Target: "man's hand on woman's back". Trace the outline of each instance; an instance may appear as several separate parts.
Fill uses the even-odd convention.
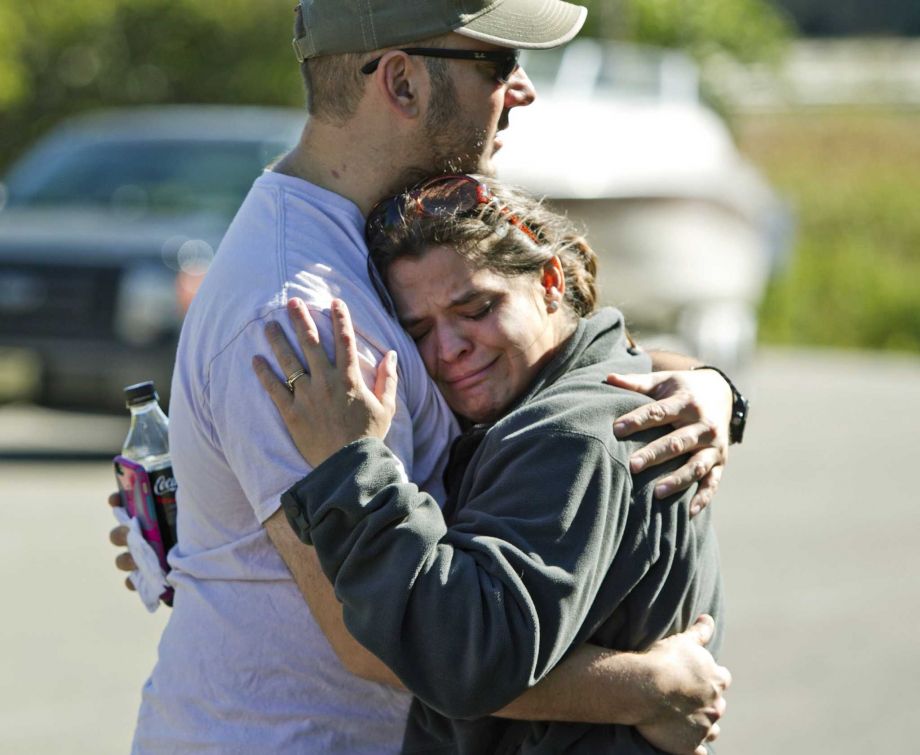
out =
[[[691,514],[697,514],[710,503],[718,487],[727,458],[733,397],[730,388],[721,375],[711,370],[693,370],[659,371],[646,374],[610,374],[607,379],[608,384],[650,396],[654,401],[618,418],[614,424],[615,436],[624,438],[642,430],[671,425],[672,431],[650,443],[635,453],[630,460],[631,471],[635,473],[682,455],[688,454],[686,464],[656,482],[655,497],[663,498],[688,488],[695,482],[699,483],[690,505]]]

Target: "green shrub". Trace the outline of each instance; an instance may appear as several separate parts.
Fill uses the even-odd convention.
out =
[[[798,239],[790,267],[772,283],[761,309],[761,338],[764,342],[886,349],[920,352],[920,113],[877,112],[809,112],[746,116],[736,121],[742,149],[764,169],[776,187],[794,203],[798,217]]]
[[[293,21],[292,0],[224,0],[218,3],[207,0],[51,0],[32,3],[15,0],[0,0],[0,167],[5,166],[16,153],[64,117],[96,107],[157,103],[228,103],[300,106],[303,102],[297,65],[290,43]]]

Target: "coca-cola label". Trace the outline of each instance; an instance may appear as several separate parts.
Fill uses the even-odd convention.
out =
[[[167,466],[148,472],[150,483],[154,498],[156,515],[164,548],[167,553],[177,540],[176,525],[176,494],[177,484],[171,467]]]
[[[171,468],[170,471],[170,476],[163,475],[155,478],[154,487],[154,494],[158,496],[175,495],[177,489],[177,485],[174,476],[171,475]]]

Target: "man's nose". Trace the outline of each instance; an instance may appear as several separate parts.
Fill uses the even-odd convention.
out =
[[[525,106],[531,104],[536,97],[536,92],[533,84],[522,66],[518,66],[512,73],[508,80],[506,88],[504,106],[506,110],[520,106]]]

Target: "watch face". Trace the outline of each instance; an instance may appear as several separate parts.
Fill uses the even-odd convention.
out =
[[[742,441],[746,424],[749,407],[749,401],[735,391],[735,399],[732,412],[732,418],[730,424],[730,443],[739,443]]]

